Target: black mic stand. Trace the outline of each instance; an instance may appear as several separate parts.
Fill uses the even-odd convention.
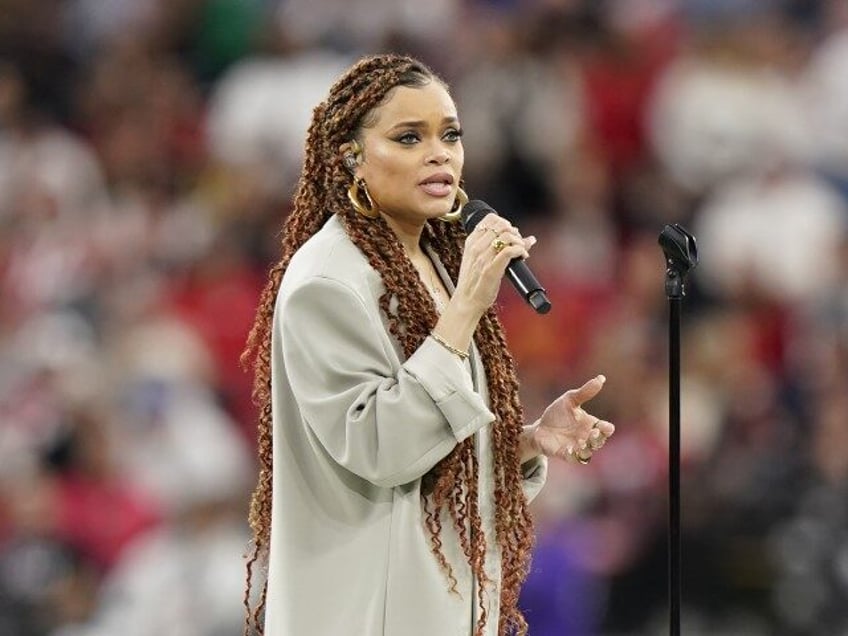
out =
[[[680,532],[680,312],[685,290],[686,274],[697,265],[698,259],[695,238],[679,225],[665,225],[659,236],[659,243],[664,253],[666,264],[665,290],[670,306],[669,321],[669,551],[668,555],[670,611],[669,632],[671,636],[680,636],[681,563]]]

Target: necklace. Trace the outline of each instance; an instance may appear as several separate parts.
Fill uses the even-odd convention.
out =
[[[438,312],[440,313],[444,310],[446,303],[441,290],[440,286],[434,277],[434,271],[435,267],[431,264],[429,268],[430,288],[429,290],[434,301]]]
[[[426,259],[426,264],[422,265],[416,264],[415,265],[423,284],[428,291],[436,306],[437,311],[441,313],[446,305],[444,295],[436,279],[435,267],[429,259]]]
[[[447,303],[445,299],[445,295],[438,280],[438,273],[432,260],[423,254],[423,264],[417,259],[413,258],[411,253],[407,250],[405,250],[409,259],[419,274],[421,280],[434,302],[437,312],[441,314]]]

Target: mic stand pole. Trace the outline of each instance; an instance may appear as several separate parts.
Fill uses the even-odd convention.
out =
[[[670,636],[680,636],[681,589],[680,502],[680,315],[685,289],[686,275],[698,262],[697,251],[694,237],[679,225],[665,225],[659,237],[659,243],[663,250],[666,262],[665,290],[669,301],[669,548],[668,554],[670,615],[669,630]]]

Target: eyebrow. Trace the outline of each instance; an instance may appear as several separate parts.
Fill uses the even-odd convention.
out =
[[[412,120],[410,121],[400,122],[394,125],[389,129],[390,131],[401,128],[410,128],[419,129],[427,127],[427,122],[422,120]],[[442,124],[451,123],[456,123],[460,120],[455,116],[450,116],[443,118]]]

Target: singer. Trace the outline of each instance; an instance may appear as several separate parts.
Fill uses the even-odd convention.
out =
[[[605,379],[600,375],[555,400],[534,423],[524,423],[514,365],[493,305],[508,263],[526,258],[535,242],[497,214],[488,214],[468,233],[457,220],[466,197],[462,190],[463,148],[459,116],[445,83],[419,61],[393,54],[364,58],[346,72],[314,110],[293,210],[284,223],[281,260],[271,269],[244,357],[254,365],[260,471],[249,514],[255,540],[248,563],[245,630],[272,636],[491,636],[528,631],[516,602],[528,568],[534,534],[527,505],[543,485],[550,455],[585,464],[613,433],[614,426],[587,413],[581,405],[599,392]],[[261,578],[261,592],[250,583]]]

